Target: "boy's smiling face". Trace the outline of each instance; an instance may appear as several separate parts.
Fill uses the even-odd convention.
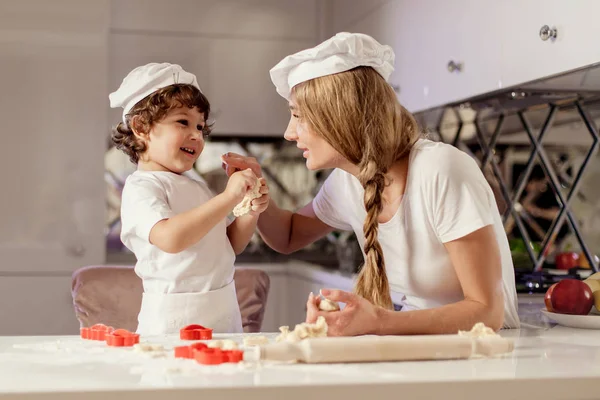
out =
[[[191,169],[201,153],[205,145],[204,136],[206,122],[203,114],[197,108],[177,107],[172,110],[159,122],[153,124],[148,134],[143,136],[147,146],[146,150],[141,156],[137,166],[142,170],[159,171],[168,171],[179,174]]]

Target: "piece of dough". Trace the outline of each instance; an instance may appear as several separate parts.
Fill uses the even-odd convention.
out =
[[[258,179],[256,183],[252,190],[247,193],[241,202],[236,205],[233,210],[234,216],[239,217],[248,214],[252,209],[251,201],[262,196],[259,191],[260,191],[261,183]]]
[[[470,331],[460,331],[459,329],[458,335],[461,336],[482,337],[491,336],[500,336],[493,329],[486,326],[482,322],[477,322]]]
[[[276,339],[277,342],[285,341],[294,343],[309,338],[326,337],[328,328],[325,318],[323,316],[319,316],[314,324],[305,323],[297,324],[294,330],[290,332],[288,326],[284,326],[280,327],[281,334]]]
[[[135,352],[144,354],[154,358],[167,356],[165,350],[163,346],[159,344],[142,343],[138,343],[133,346]]]
[[[268,344],[269,340],[266,336],[247,336],[243,338],[244,347],[245,346],[258,346],[266,344]]]
[[[322,298],[319,304],[319,310],[324,311],[339,311],[340,307],[338,303],[330,300],[326,298]]]
[[[238,345],[235,341],[226,339],[224,340],[214,340],[207,343],[207,347],[212,348],[219,348],[223,350],[236,350],[238,349]]]

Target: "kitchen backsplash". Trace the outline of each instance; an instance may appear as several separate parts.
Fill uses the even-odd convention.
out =
[[[468,153],[485,166],[484,173],[494,192],[500,210],[503,214],[516,268],[533,269],[534,264],[526,248],[528,242],[537,261],[543,258],[543,266],[553,262],[555,254],[562,251],[584,252],[581,243],[586,243],[592,257],[596,257],[600,250],[600,186],[594,183],[600,181],[600,159],[596,153],[585,161],[593,142],[574,106],[565,106],[556,112],[553,125],[549,127],[539,147],[544,151],[546,163],[542,163],[539,155],[535,157],[531,171],[526,173],[526,166],[534,148],[525,132],[517,112],[490,113],[478,111],[472,107],[461,105],[418,114],[418,119],[428,138],[452,143]],[[227,178],[221,166],[221,153],[230,152],[253,156],[261,163],[274,202],[284,209],[295,210],[309,202],[316,194],[330,171],[309,171],[300,152],[293,144],[282,139],[231,140],[217,138],[208,142],[193,172],[204,179],[215,193],[221,192],[226,186]],[[107,246],[109,254],[127,254],[119,239],[120,226],[119,221],[120,195],[125,178],[136,169],[119,150],[112,148],[106,152],[107,224]],[[362,254],[353,234],[335,232],[291,256],[331,267],[355,271],[362,262]],[[286,257],[273,252],[256,233],[246,251],[237,259],[260,262],[279,261]],[[573,188],[577,191],[570,202],[570,209],[580,232],[575,232],[567,222],[554,226],[562,205],[549,173],[556,175],[563,198],[567,197]],[[548,104],[524,111],[524,118],[531,121],[530,128],[534,137],[538,135],[550,110]],[[600,102],[589,102],[584,107],[594,125],[594,118],[600,118]],[[513,198],[521,180],[524,180],[521,194]],[[550,243],[544,256],[539,253],[546,241]],[[511,202],[519,218],[517,222],[510,210]],[[580,184],[575,187],[575,179],[581,170]],[[493,134],[500,121],[498,135]]]
[[[220,156],[227,151],[255,157],[260,163],[263,169],[263,174],[268,183],[271,197],[279,207],[290,210],[295,210],[307,204],[316,194],[330,171],[311,171],[306,168],[305,161],[296,146],[282,140],[271,140],[267,143],[247,141],[209,141],[191,173],[205,180],[214,193],[221,193],[227,185],[227,178],[221,166]],[[122,244],[119,238],[120,230],[120,195],[126,177],[134,171],[135,167],[124,154],[114,148],[110,148],[105,156],[107,199],[107,248],[109,260],[126,259],[129,252]],[[354,235],[342,232],[335,232],[290,256],[294,258],[317,263],[329,267],[355,271],[362,262],[362,254]],[[237,258],[238,262],[250,261],[255,262],[270,262],[279,261],[287,257],[274,252],[263,242],[259,235],[255,234],[245,252]]]
[[[597,127],[600,120],[600,96],[593,92],[578,93],[521,91],[515,90],[488,97],[442,107],[417,114],[418,121],[432,138],[454,144],[477,160],[494,190],[511,246],[515,266],[524,269],[553,268],[556,254],[563,252],[579,253],[579,266],[597,265],[600,252],[600,164]]]

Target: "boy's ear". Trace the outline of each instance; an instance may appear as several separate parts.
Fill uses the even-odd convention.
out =
[[[143,131],[143,123],[142,125],[139,115],[134,115],[136,116],[133,116],[130,122],[130,127],[136,138],[143,140],[147,140],[148,138],[148,133]]]

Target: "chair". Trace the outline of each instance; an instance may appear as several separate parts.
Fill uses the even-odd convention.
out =
[[[72,296],[76,316],[80,323],[81,327],[88,327],[100,323],[133,331],[137,329],[137,317],[140,309],[143,290],[141,279],[134,273],[134,266],[102,265],[84,267],[75,271],[72,276]],[[270,285],[270,278],[264,271],[246,268],[236,268],[234,276],[237,298],[239,302],[244,332],[260,332]]]

